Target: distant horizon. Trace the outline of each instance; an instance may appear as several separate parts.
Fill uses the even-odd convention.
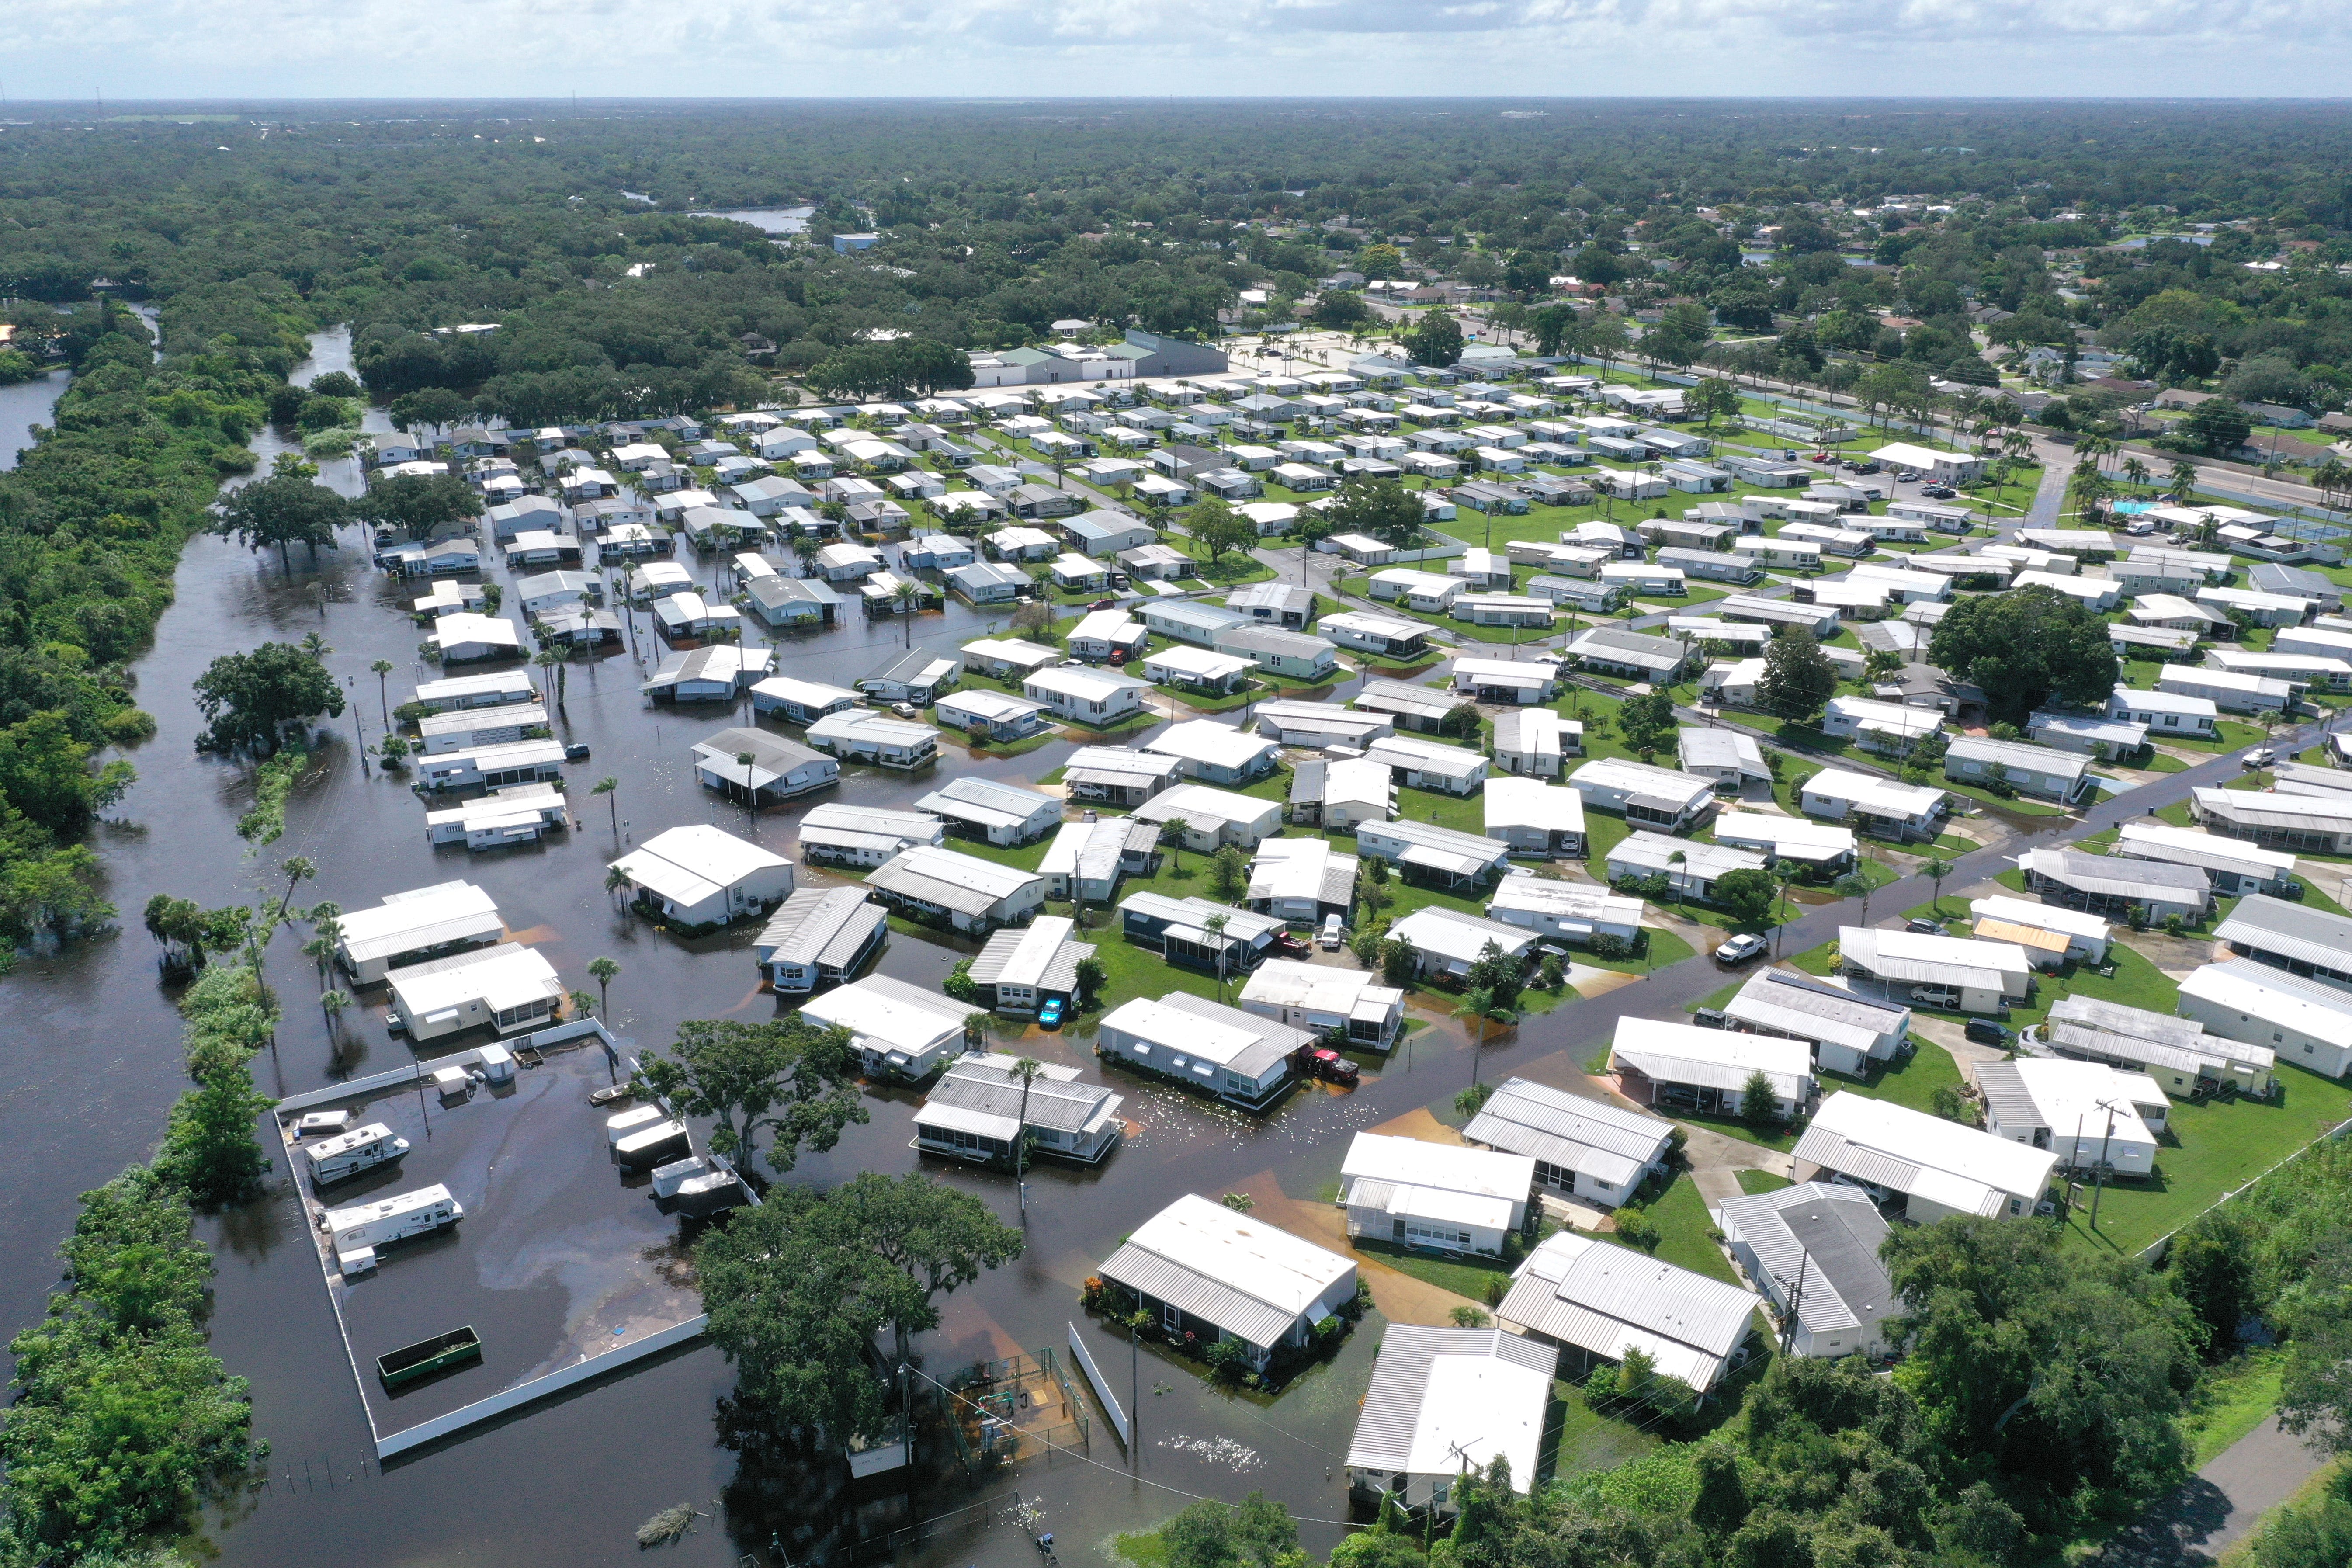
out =
[[[987,94],[877,91],[819,93],[676,95],[609,92],[545,95],[509,92],[448,93],[419,92],[387,96],[289,92],[107,97],[103,101],[68,97],[0,99],[0,117],[14,109],[131,109],[142,107],[310,105],[520,104],[569,108],[616,103],[696,106],[752,106],[852,102],[919,102],[934,104],[1015,105],[1025,102],[1173,105],[1236,102],[1555,104],[1569,105],[1658,103],[1885,104],[1920,112],[1934,105],[2121,103],[2155,105],[2207,104],[2352,106],[2352,92],[2331,94],[2030,92],[1919,95],[1810,92],[1760,93],[1621,92],[1564,95],[1520,92],[1334,93],[1281,92],[1061,94],[1037,91]]]
[[[2342,102],[2352,76],[2352,10],[2336,0],[1947,0],[1895,6],[1863,0],[711,0],[690,9],[631,2],[581,7],[529,0],[363,7],[291,0],[240,28],[195,0],[26,0],[0,31],[0,87],[38,85],[41,103],[74,103],[97,90],[120,102],[318,101],[677,101],[932,100],[1549,100]]]

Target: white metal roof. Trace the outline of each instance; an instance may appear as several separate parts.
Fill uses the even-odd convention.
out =
[[[358,963],[451,942],[499,936],[503,929],[494,900],[479,887],[459,879],[386,896],[378,906],[351,910],[338,917],[343,931],[339,942],[347,962]]]
[[[1611,1187],[1622,1187],[1646,1165],[1662,1159],[1674,1130],[1672,1122],[1605,1101],[1580,1096],[1515,1077],[1498,1088],[1464,1131],[1466,1141],[1538,1159],[1563,1171],[1580,1173]]]
[[[1238,729],[1209,720],[1193,720],[1170,726],[1143,744],[1146,750],[1213,766],[1242,769],[1276,749],[1274,742],[1241,732]],[[1202,675],[1213,676],[1213,664],[1247,668],[1250,661],[1202,650],[1171,649],[1166,654],[1151,656],[1151,662],[1167,662],[1175,653],[1194,653]]]
[[[1272,1345],[1356,1268],[1350,1260],[1197,1194],[1187,1194],[1144,1223],[1099,1270],[1103,1276],[1192,1310],[1192,1305],[1163,1289],[1171,1275],[1188,1277],[1214,1289],[1202,1295],[1202,1317],[1258,1344]],[[1225,1315],[1237,1307],[1244,1321],[1230,1321]]]
[[[1521,827],[1553,832],[1582,833],[1586,826],[1583,796],[1572,788],[1548,784],[1537,779],[1505,774],[1489,780],[1484,791],[1484,824],[1490,835],[1502,828]]]
[[[1454,1475],[1463,1464],[1483,1468],[1496,1457],[1507,1460],[1514,1488],[1526,1492],[1534,1483],[1557,1352],[1551,1346],[1498,1329],[1440,1328],[1398,1323],[1386,1328],[1346,1459],[1349,1468],[1375,1474]]]
[[[414,1017],[426,1017],[478,1000],[491,1012],[502,1012],[562,995],[562,986],[551,965],[538,952],[518,943],[509,942],[391,971],[386,977],[402,1013]]]
[[[664,831],[611,863],[635,883],[679,905],[693,905],[726,889],[761,870],[791,866],[785,858],[709,825],[687,825]]]
[[[822,1027],[839,1026],[880,1047],[916,1058],[950,1037],[961,1036],[963,1016],[971,1009],[936,991],[927,990],[882,975],[870,975],[848,984],[815,994],[799,1004],[801,1015]]]
[[[1972,900],[1969,909],[1977,919],[2063,933],[2066,936],[2105,941],[2113,933],[2109,921],[2094,914],[2002,894]]]
[[[929,844],[919,844],[903,850],[869,875],[866,884],[967,913],[981,914],[1019,893],[1026,885],[1043,881],[1034,873]]]
[[[2016,944],[1862,927],[1840,928],[1841,952],[1874,976],[1911,984],[1957,984],[2009,994],[2022,987],[2031,971],[2025,949]]]
[[[1654,1081],[1701,1086],[1732,1093],[1742,1092],[1752,1074],[1763,1072],[1779,1098],[1801,1104],[1811,1098],[1813,1077],[1811,1047],[1809,1042],[1622,1015],[1616,1021],[1612,1056],[1629,1063]]]
[[[2048,1184],[2057,1155],[1891,1102],[1841,1090],[1822,1102],[1795,1152],[1795,1158],[1875,1185],[1921,1197],[1965,1214],[1990,1215],[2003,1212],[2009,1199],[2037,1203]]]
[[[1535,941],[1535,933],[1525,928],[1505,924],[1432,904],[1412,913],[1391,927],[1391,937],[1409,942],[1417,952],[1460,963],[1473,963],[1490,941],[1507,955],[1523,952]]]
[[[1855,850],[1856,839],[1853,830],[1833,824],[1760,811],[1727,811],[1717,815],[1712,829],[1717,843],[1744,847],[1765,847],[1777,856],[1804,859],[1829,858]]]
[[[1638,1348],[1650,1356],[1657,1372],[1705,1393],[1720,1375],[1730,1354],[1748,1335],[1756,1300],[1748,1292],[1639,1252],[1566,1228],[1546,1239],[1518,1269],[1512,1289],[1496,1312],[1498,1320],[1614,1361]]]
[[[835,968],[845,966],[870,938],[876,923],[887,918],[881,907],[868,900],[862,887],[805,889],[794,891],[776,911],[753,944],[755,952],[762,962],[815,963]]]

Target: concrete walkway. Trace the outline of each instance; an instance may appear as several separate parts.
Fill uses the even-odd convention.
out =
[[[2227,1548],[2248,1534],[2327,1461],[2296,1436],[2284,1431],[2273,1418],[2200,1469],[2197,1475],[2108,1544],[2095,1561],[2100,1568],[2192,1568],[2215,1563]]]

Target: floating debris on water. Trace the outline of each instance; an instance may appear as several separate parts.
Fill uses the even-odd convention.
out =
[[[1192,1454],[1209,1462],[1240,1472],[1262,1467],[1264,1459],[1257,1450],[1229,1437],[1220,1436],[1196,1437],[1179,1432],[1171,1437],[1160,1439],[1159,1446],[1164,1448]]]
[[[689,1503],[680,1503],[658,1511],[638,1527],[635,1533],[638,1545],[644,1548],[673,1543],[689,1533],[699,1512]]]

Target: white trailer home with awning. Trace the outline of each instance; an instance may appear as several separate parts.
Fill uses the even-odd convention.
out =
[[[2241,1048],[2267,1047],[2278,1058],[2324,1076],[2341,1079],[2352,1068],[2352,992],[2250,958],[2237,958],[2200,967],[2180,983],[2178,1004],[2183,1016],[2201,1024],[2211,1034],[2240,1044]]]
[[[1594,1364],[1618,1363],[1637,1349],[1649,1358],[1656,1373],[1703,1394],[1712,1390],[1738,1362],[1751,1333],[1756,1299],[1744,1289],[1578,1231],[1565,1228],[1547,1238],[1515,1272],[1512,1286],[1495,1313],[1500,1325],[1559,1345],[1567,1352],[1563,1373],[1578,1377]]]
[[[924,1079],[961,1051],[964,1038],[964,1018],[971,1008],[933,989],[926,989],[885,975],[870,974],[853,983],[812,996],[799,1006],[800,1016],[822,1028],[845,1028],[866,1073],[912,1081]]]
[[[1723,1008],[1727,1027],[1803,1041],[1811,1046],[1817,1068],[1857,1078],[1866,1077],[1874,1064],[1892,1060],[1900,1050],[1910,1028],[1911,1014],[1908,1005],[1879,997],[1863,995],[1830,981],[1788,970],[1769,969],[1756,973]]]
[[[774,908],[793,891],[794,871],[791,861],[715,826],[695,824],[667,829],[609,865],[625,878],[634,896],[670,921],[694,927],[721,923]]]
[[[803,889],[791,894],[773,914],[753,944],[755,962],[777,994],[791,995],[807,994],[823,985],[849,980],[887,943],[887,913],[859,887]]]
[[[458,879],[385,896],[378,905],[347,910],[339,919],[341,928],[335,948],[336,961],[357,986],[383,981],[390,971],[457,951],[499,942],[505,930],[494,899],[480,888]]]
[[[1031,1159],[1046,1154],[1091,1165],[1099,1164],[1116,1147],[1125,1126],[1118,1113],[1124,1098],[1103,1087],[1085,1082],[1076,1068],[1045,1063],[1024,1083],[1015,1058],[1000,1053],[963,1055],[946,1068],[914,1115],[915,1149],[977,1163],[1013,1163],[1014,1144],[1025,1130]]]
[[[471,1029],[485,1026],[501,1033],[536,1026],[557,1016],[565,991],[552,966],[538,952],[519,943],[509,942],[392,970],[388,973],[391,1015],[414,1044]]]
[[[1496,1328],[1451,1328],[1397,1323],[1386,1327],[1345,1460],[1352,1496],[1370,1507],[1391,1496],[1406,1510],[1430,1510],[1444,1517],[1460,1511],[1458,1482],[1465,1468],[1483,1470],[1499,1460],[1506,1463],[1514,1490],[1528,1492],[1537,1482],[1558,1352],[1549,1344]]]
[[[1884,1203],[1900,1202],[1906,1217],[1922,1226],[1951,1215],[2016,1218],[2032,1215],[2046,1191],[2058,1156],[2053,1152],[2006,1142],[1984,1131],[1888,1101],[1841,1090],[1822,1101],[1793,1152],[1796,1181],[1839,1179],[1870,1191]]]
[[[1500,1257],[1507,1237],[1525,1234],[1535,1179],[1533,1157],[1361,1131],[1356,1132],[1341,1167],[1341,1200],[1349,1236],[1414,1249]]]
[[[1622,1015],[1616,1021],[1609,1064],[1626,1096],[1656,1108],[1738,1116],[1750,1079],[1760,1072],[1772,1089],[1775,1116],[1792,1121],[1811,1105],[1818,1091],[1811,1047],[1808,1042]]]
[[[1102,1054],[1125,1065],[1170,1079],[1250,1110],[1265,1110],[1290,1087],[1298,1053],[1318,1042],[1317,1034],[1264,1016],[1178,992],[1155,999],[1136,997],[1104,1016],[1097,1038]]]
[[[1252,973],[1238,997],[1241,1009],[1328,1037],[1346,1047],[1385,1051],[1394,1044],[1402,1024],[1406,993],[1378,983],[1378,974],[1360,970],[1281,959],[1268,959]]]
[[[2032,965],[2024,949],[2017,944],[1863,927],[1842,927],[1839,935],[1843,973],[1849,978],[1878,981],[1890,994],[1918,1005],[1937,1005],[1968,1013],[1996,1014],[2010,1005],[2028,1005],[2035,987]]]
[[[1647,1176],[1664,1173],[1673,1150],[1674,1123],[1595,1098],[1573,1094],[1515,1076],[1499,1086],[1463,1131],[1470,1144],[1533,1158],[1538,1187],[1606,1207],[1631,1200]]]
[[[1197,1194],[1187,1194],[1137,1228],[1097,1271],[1102,1279],[1132,1292],[1161,1329],[1180,1343],[1240,1341],[1255,1367],[1265,1368],[1276,1349],[1304,1349],[1316,1324],[1354,1300],[1358,1268],[1352,1261]]]

